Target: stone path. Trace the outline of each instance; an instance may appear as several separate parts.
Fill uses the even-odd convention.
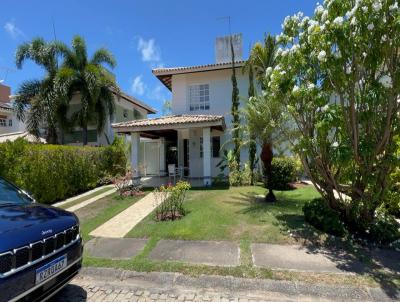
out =
[[[155,197],[155,193],[149,193],[141,199],[128,208],[112,218],[91,232],[89,235],[97,237],[122,238],[135,226],[143,219],[153,211],[157,206]]]
[[[240,256],[239,247],[235,242],[221,241],[194,241],[172,240],[160,240],[154,249],[150,253],[149,258],[153,260],[166,261],[177,261],[216,266],[236,266],[240,265]]]
[[[97,302],[110,301],[117,302],[126,301],[139,302],[146,301],[159,302],[178,301],[219,302],[284,301],[377,301],[381,302],[395,301],[400,297],[395,294],[389,295],[379,288],[360,288],[348,286],[303,283],[301,282],[236,278],[230,277],[202,275],[198,277],[191,277],[176,273],[162,273],[158,272],[148,273],[142,273],[104,268],[89,268],[83,269],[78,277],[51,299],[51,302],[72,302],[93,301]]]
[[[76,196],[74,196],[63,201],[53,204],[54,205],[52,206],[59,207],[74,201],[83,197],[85,197],[94,193],[105,188],[109,187],[111,191],[112,188],[113,190],[113,185],[106,185],[104,186],[98,187],[94,189],[81,194]]]
[[[360,262],[343,252],[334,253],[319,249],[311,250],[304,246],[288,245],[264,244],[259,243],[257,244],[251,244],[251,248],[254,264],[259,267],[275,269],[301,271],[339,273],[346,273],[347,271],[356,272],[361,272],[364,267]]]
[[[130,259],[136,256],[143,249],[146,244],[148,240],[147,239],[127,238],[94,238],[85,244],[85,251],[89,253],[90,256],[100,258],[107,258],[115,260],[123,260]]]
[[[75,205],[65,209],[68,211],[73,212],[86,206],[98,200],[114,193],[117,190],[114,188],[110,189],[110,190],[95,196],[87,200],[81,202]]]

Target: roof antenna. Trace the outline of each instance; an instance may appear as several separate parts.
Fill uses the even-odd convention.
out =
[[[225,17],[221,17],[217,18],[218,21],[222,21],[227,20],[228,22],[228,27],[230,37],[231,35],[231,17],[229,16],[223,16]]]

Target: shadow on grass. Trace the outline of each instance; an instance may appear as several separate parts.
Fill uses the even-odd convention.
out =
[[[272,215],[278,220],[281,231],[290,234],[292,238],[306,249],[309,254],[322,254],[336,264],[336,267],[345,272],[350,272],[360,275],[369,276],[378,283],[387,296],[395,300],[400,299],[400,252],[391,250],[371,248],[355,243],[349,238],[338,238],[324,233],[316,229],[305,221],[302,209],[303,204],[307,200],[300,194],[294,193],[288,198],[283,199],[278,192],[278,202],[274,203],[266,203],[261,197],[257,198],[254,193],[250,192],[233,197],[233,201],[226,201],[226,202],[243,206],[245,208],[238,211],[239,213],[253,215],[265,213]]]

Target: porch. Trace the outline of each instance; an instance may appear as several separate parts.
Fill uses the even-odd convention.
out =
[[[212,186],[212,178],[218,175],[219,169],[215,167],[220,160],[221,137],[224,135],[225,123],[223,116],[207,115],[176,115],[158,118],[138,120],[114,124],[112,126],[119,135],[130,135],[131,151],[131,164],[135,179],[139,179],[146,186],[157,186],[183,179],[188,180],[194,186]]]

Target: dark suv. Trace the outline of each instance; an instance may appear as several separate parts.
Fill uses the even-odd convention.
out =
[[[74,214],[54,207],[38,204],[27,194],[10,183],[0,177],[0,302],[7,301],[44,301],[58,291],[77,275],[81,267],[83,247],[79,227],[79,220]]]

